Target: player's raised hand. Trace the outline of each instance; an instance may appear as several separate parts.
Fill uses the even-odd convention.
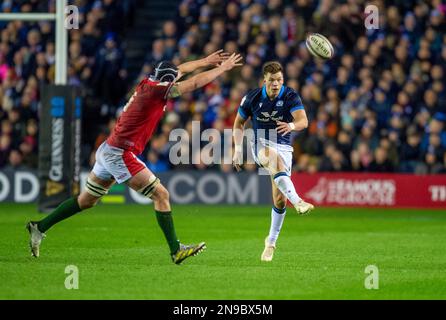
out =
[[[233,53],[228,59],[221,63],[220,67],[222,68],[226,71],[228,71],[235,67],[244,65],[242,64],[244,63],[240,63],[243,58],[240,54]]]
[[[294,130],[293,129],[290,124],[285,122],[279,121],[277,121],[277,125],[276,130],[277,132],[283,135],[285,135],[290,132]]]
[[[236,146],[234,150],[233,158],[232,160],[234,168],[238,171],[241,171],[241,166],[243,163],[243,150],[241,146]]]
[[[204,58],[207,65],[218,66],[223,62],[229,58],[230,54],[223,51],[223,49],[221,49],[217,51]]]

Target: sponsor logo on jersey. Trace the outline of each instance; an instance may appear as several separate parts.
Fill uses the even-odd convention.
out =
[[[277,107],[283,106],[283,102],[284,104],[283,100],[279,100],[276,104]]]
[[[283,120],[283,115],[279,116],[276,116],[278,112],[279,111],[272,111],[271,114],[267,112],[263,112],[259,113],[264,117],[257,116],[257,120],[263,122],[275,121],[279,121]]]

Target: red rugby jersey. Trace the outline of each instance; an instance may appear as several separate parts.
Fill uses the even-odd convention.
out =
[[[119,118],[113,131],[107,140],[108,144],[122,149],[131,151],[136,155],[141,154],[156,128],[164,113],[167,101],[167,95],[173,83],[153,81],[146,78],[141,81],[137,87],[133,95],[129,100]]]

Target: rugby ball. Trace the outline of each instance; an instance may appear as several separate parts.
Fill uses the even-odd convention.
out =
[[[323,59],[331,59],[334,55],[334,50],[332,45],[328,39],[324,36],[320,34],[316,33],[312,33],[307,36],[305,44],[310,53],[314,56]]]

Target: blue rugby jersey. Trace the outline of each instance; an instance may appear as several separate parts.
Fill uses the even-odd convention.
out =
[[[278,96],[272,100],[267,96],[266,87],[250,90],[242,100],[238,112],[243,119],[251,118],[252,123],[255,134],[255,145],[260,137],[291,150],[290,132],[283,136],[280,134],[276,134],[277,121],[287,122],[288,123],[294,120],[291,113],[297,110],[304,109],[301,99],[298,93],[294,90],[283,85]],[[259,129],[263,129],[261,135]]]

